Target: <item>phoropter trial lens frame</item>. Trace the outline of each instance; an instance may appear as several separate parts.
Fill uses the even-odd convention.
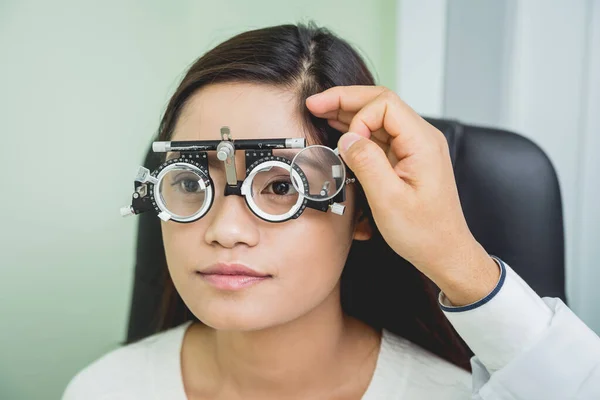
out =
[[[228,127],[222,127],[220,140],[153,142],[153,152],[180,152],[179,157],[164,161],[153,173],[144,167],[140,167],[134,182],[134,190],[131,206],[121,208],[122,216],[139,214],[146,211],[155,211],[164,222],[170,220],[181,223],[190,223],[202,218],[210,209],[214,201],[214,185],[209,172],[207,151],[217,151],[217,158],[225,164],[227,181],[224,191],[224,196],[233,195],[243,196],[248,207],[257,217],[270,222],[282,222],[299,217],[307,207],[324,212],[329,210],[342,216],[345,208],[341,203],[345,201],[345,187],[333,198],[321,201],[312,200],[305,197],[302,193],[308,193],[308,182],[302,170],[287,158],[273,155],[273,149],[301,149],[306,147],[305,138],[233,140]],[[259,208],[252,196],[251,186],[255,175],[266,168],[278,167],[290,171],[291,177],[303,182],[304,189],[299,191],[298,199],[289,211],[280,215],[269,214]],[[198,182],[205,193],[205,200],[199,210],[191,216],[179,216],[168,210],[157,188],[168,172],[176,169],[188,170],[201,178]],[[235,150],[244,150],[246,167],[245,179],[238,182],[235,161]]]

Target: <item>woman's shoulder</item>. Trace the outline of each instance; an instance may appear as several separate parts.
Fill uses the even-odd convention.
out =
[[[180,350],[185,332],[190,323],[190,321],[178,326],[116,349],[100,357],[75,375],[69,383],[63,395],[63,400],[96,399],[108,398],[113,399],[129,399],[146,398],[145,393],[151,394],[153,385],[168,386],[179,386],[181,377],[180,372]],[[154,367],[160,364],[160,373],[154,373]],[[161,379],[160,383],[156,382],[157,376]]]
[[[384,389],[386,393],[402,393],[402,398],[433,398],[456,399],[470,398],[472,382],[472,378],[470,373],[433,353],[406,339],[384,329],[383,333],[380,353],[373,384]]]

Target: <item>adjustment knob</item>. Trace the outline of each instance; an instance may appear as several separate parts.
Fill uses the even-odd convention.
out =
[[[228,155],[226,151],[223,149],[217,152],[217,157],[220,161],[224,161],[226,160]]]
[[[125,206],[120,208],[120,213],[122,217],[125,217],[130,216],[135,214],[131,206]]]
[[[339,215],[343,215],[345,211],[345,206],[341,204],[337,203],[334,203],[329,206],[332,213]]]
[[[217,158],[221,161],[226,161],[228,157],[232,155],[234,150],[233,146],[230,143],[226,142],[222,142],[218,145],[217,150]]]

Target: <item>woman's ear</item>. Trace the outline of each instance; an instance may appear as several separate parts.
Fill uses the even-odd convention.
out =
[[[353,240],[364,241],[371,239],[373,233],[369,218],[364,214],[362,210],[357,214],[354,232],[353,236]]]

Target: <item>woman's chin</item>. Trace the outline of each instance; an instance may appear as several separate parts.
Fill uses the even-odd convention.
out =
[[[278,324],[263,313],[257,313],[238,309],[234,311],[230,310],[223,310],[217,313],[215,309],[208,312],[194,313],[202,323],[216,330],[231,331],[252,331],[264,329]]]

